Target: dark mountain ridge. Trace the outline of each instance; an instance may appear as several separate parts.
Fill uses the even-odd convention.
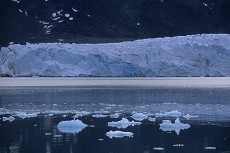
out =
[[[9,42],[22,43],[29,42],[33,43],[38,42],[65,42],[88,43],[94,43],[113,42],[138,39],[171,36],[208,33],[230,33],[230,0],[0,0],[0,46],[6,46]]]

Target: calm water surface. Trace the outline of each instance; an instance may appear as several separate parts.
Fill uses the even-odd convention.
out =
[[[199,153],[203,152],[230,153],[230,87],[221,88],[217,86],[208,88],[181,87],[129,86],[108,86],[34,86],[23,86],[0,87],[0,152],[25,153],[57,153],[70,153],[74,152],[79,153],[149,153],[155,152],[176,153],[180,152],[187,153]],[[176,118],[175,116],[159,116],[159,113],[169,112],[175,110],[180,112],[179,116],[180,122],[192,126],[177,133],[173,130],[163,130],[159,127],[163,120],[171,120],[173,124]],[[108,122],[121,120],[122,118],[126,118],[130,121],[135,120],[131,117],[136,112],[143,113],[149,117],[155,118],[155,122],[147,119],[142,120],[140,125],[131,126],[122,129],[108,126]],[[73,120],[74,116],[89,126],[75,133],[70,133],[64,132],[57,128],[58,123],[62,121]],[[116,130],[133,133],[133,137],[114,138],[110,138],[105,134],[111,130]],[[20,113],[36,114],[23,119]],[[187,113],[196,117],[188,119],[184,117]],[[119,114],[118,118],[113,118],[109,116],[115,113]],[[10,116],[15,119],[11,122],[5,119]]]

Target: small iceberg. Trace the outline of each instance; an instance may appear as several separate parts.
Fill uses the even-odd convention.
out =
[[[164,150],[164,148],[160,147],[155,147],[152,149],[160,151]]]
[[[16,115],[17,116],[20,118],[24,119],[27,118],[37,117],[38,115],[38,113],[31,113],[21,112],[17,112]]]
[[[179,136],[180,130],[182,130],[187,129],[191,127],[189,124],[185,124],[180,122],[179,118],[177,116],[177,120],[176,118],[175,123],[173,123],[169,120],[163,120],[161,124],[160,125],[160,129],[164,131],[175,131]]]
[[[11,122],[15,120],[15,118],[11,116],[9,117],[3,117],[3,121],[7,121]]]
[[[184,147],[184,144],[174,144],[173,147]]]
[[[210,146],[208,147],[204,147],[204,149],[209,150],[215,150],[217,148],[215,147]]]
[[[186,118],[188,120],[192,118],[197,118],[199,116],[189,115],[191,114],[187,114],[182,117]]]
[[[62,121],[58,123],[57,127],[60,132],[67,133],[78,133],[82,131],[85,127],[87,127],[86,123],[85,125],[81,120],[71,120],[69,121]]]
[[[167,117],[165,116],[172,117],[180,117],[181,116],[181,112],[180,112],[177,110],[173,110],[173,111],[162,113],[155,113],[155,116],[158,117]]]
[[[115,131],[110,131],[106,133],[106,136],[110,137],[108,138],[113,138],[113,137],[117,138],[121,138],[126,136],[129,137],[133,137],[133,133],[131,132],[116,131]]]
[[[113,122],[108,122],[108,126],[120,128],[127,128],[129,126],[140,125],[141,123],[142,122],[137,122],[131,121],[131,122],[127,119],[126,118],[122,118],[121,120],[116,122],[112,121]]]
[[[110,118],[119,118],[121,114],[122,113],[113,113],[115,114],[110,114]]]
[[[99,118],[103,118],[108,117],[108,115],[100,114],[94,114],[96,115],[92,115],[92,117]]]
[[[141,121],[148,118],[149,117],[145,114],[141,113],[135,113],[131,116],[134,120]]]

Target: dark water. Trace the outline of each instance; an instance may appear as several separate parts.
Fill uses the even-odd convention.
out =
[[[47,152],[58,153],[62,152],[71,153],[78,153],[76,152],[85,153],[142,153],[155,152],[176,153],[180,152],[187,153],[201,152],[224,153],[230,153],[230,126],[229,122],[224,124],[213,124],[211,123],[202,125],[197,122],[186,121],[191,123],[191,128],[181,131],[179,135],[174,132],[165,132],[159,129],[160,119],[155,122],[150,122],[147,120],[142,121],[142,124],[137,126],[132,126],[121,130],[126,131],[133,132],[134,136],[132,137],[114,138],[110,138],[105,135],[105,133],[111,130],[117,130],[116,128],[108,127],[107,123],[110,121],[119,120],[120,119],[102,118],[93,118],[90,116],[80,118],[83,122],[95,126],[91,127],[87,127],[77,134],[61,133],[56,126],[60,121],[72,119],[71,115],[64,117],[57,115],[53,116],[41,116],[29,119],[17,119],[11,123],[7,121],[5,122],[1,121],[0,132],[0,151],[2,152],[40,153]],[[154,150],[155,147],[161,147],[165,150]],[[215,149],[208,150],[204,147],[215,147]],[[181,144],[181,147],[175,147],[174,144]]]
[[[85,87],[10,87],[0,89],[0,152],[27,153],[43,153],[47,152],[58,153],[62,152],[70,153],[74,152],[83,153],[145,153],[154,152],[177,153],[195,153],[207,152],[218,153],[230,153],[230,105],[229,88],[155,88],[105,87],[90,88]],[[163,131],[160,127],[160,123],[165,119],[169,119],[174,123],[176,117],[159,117],[155,113],[162,113],[171,111],[176,110],[182,113],[179,117],[181,122],[191,125],[189,129],[180,130],[179,135],[174,131]],[[121,120],[124,117],[130,120],[134,120],[131,117],[133,111],[147,114],[148,116],[156,118],[155,122],[144,119],[140,125],[130,126],[123,129],[108,126],[108,122]],[[78,118],[84,123],[89,125],[78,133],[63,133],[56,127],[60,121],[73,120],[74,114],[84,114],[84,110],[88,112],[84,115]],[[105,134],[111,130],[119,130],[133,133],[133,137],[114,138],[110,138]],[[22,119],[19,115],[21,112],[28,113],[37,113],[34,117]],[[3,121],[3,117],[8,117],[11,116],[16,119],[11,122],[7,121]],[[115,112],[120,114],[119,118],[112,118],[108,116]],[[187,114],[198,116],[188,120],[183,116]],[[99,118],[94,117],[97,114],[106,116]],[[160,147],[165,150],[157,150]]]

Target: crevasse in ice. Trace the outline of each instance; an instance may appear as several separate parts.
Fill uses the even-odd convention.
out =
[[[0,76],[230,76],[230,35],[226,34],[203,34],[201,35],[195,35],[148,39],[132,41],[132,42],[109,43],[103,44],[76,44],[54,43],[47,43],[33,44],[27,43],[26,45],[12,44],[7,47],[2,47],[0,51]]]

